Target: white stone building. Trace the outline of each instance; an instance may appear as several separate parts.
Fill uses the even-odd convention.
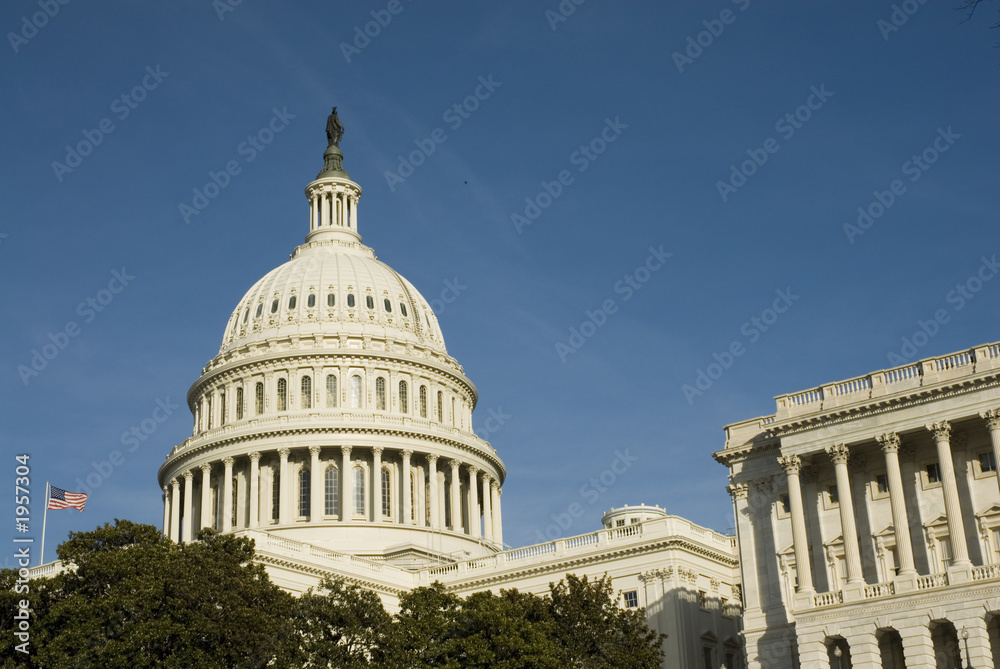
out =
[[[730,490],[734,500],[744,595],[744,633],[750,668],[878,667],[1000,667],[1000,488],[996,461],[1000,460],[1000,342],[775,398],[776,414],[726,426],[726,447],[714,457],[730,468]]]
[[[504,588],[540,593],[567,574],[611,577],[625,607],[645,607],[651,628],[667,634],[665,667],[741,667],[740,606],[735,540],[648,506],[610,510],[602,531],[515,550],[504,550],[500,508],[505,468],[495,449],[474,434],[471,421],[478,391],[448,352],[434,312],[417,290],[364,246],[358,233],[360,188],[344,171],[338,142],[331,139],[320,174],[306,188],[309,233],[287,262],[260,279],[239,302],[228,321],[219,354],[207,364],[187,395],[194,420],[192,436],[172,449],[158,473],[164,499],[163,532],[176,541],[190,541],[203,526],[254,537],[259,558],[279,587],[299,594],[328,576],[339,576],[378,592],[390,612],[396,610],[400,593],[439,580],[459,595]]]

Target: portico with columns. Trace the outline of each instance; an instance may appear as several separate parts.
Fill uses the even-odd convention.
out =
[[[801,666],[829,666],[828,656],[837,645],[848,651],[854,666],[880,666],[882,654],[919,658],[930,648],[932,656],[966,628],[973,666],[992,666],[1000,617],[1000,480],[996,467],[1000,432],[1000,343],[988,345],[777,398],[776,414],[727,426],[727,447],[714,456],[729,467],[738,527],[746,602],[745,627],[748,636],[794,637]],[[774,652],[748,647],[749,667],[793,667],[763,660]],[[743,490],[767,480],[769,492],[752,503]],[[773,564],[789,574],[785,582],[767,577]],[[908,658],[905,666],[925,666]]]

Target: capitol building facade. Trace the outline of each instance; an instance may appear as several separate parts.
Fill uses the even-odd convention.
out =
[[[218,355],[207,364],[187,395],[193,418],[192,436],[169,452],[158,474],[164,501],[163,532],[176,542],[191,542],[202,527],[254,538],[258,557],[276,584],[293,593],[302,593],[329,577],[340,577],[376,592],[390,612],[397,610],[401,593],[438,580],[458,595],[504,588],[541,594],[568,573],[596,578],[609,574],[625,608],[644,608],[651,628],[666,634],[664,667],[742,667],[744,654],[740,634],[741,597],[735,538],[693,524],[650,505],[628,506],[606,512],[601,531],[511,550],[503,542],[502,493],[506,469],[496,450],[472,431],[472,413],[478,400],[476,387],[449,353],[433,310],[413,285],[377,258],[358,233],[361,190],[344,169],[339,143],[343,130],[334,112],[329,119],[323,170],[304,189],[308,202],[307,235],[288,260],[251,286],[229,318]]]

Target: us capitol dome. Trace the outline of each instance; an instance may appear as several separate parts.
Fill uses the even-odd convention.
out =
[[[448,355],[440,326],[426,299],[410,282],[377,258],[358,233],[358,205],[363,189],[344,171],[339,143],[344,131],[335,110],[328,120],[324,167],[304,191],[308,202],[308,233],[287,262],[260,278],[239,301],[226,324],[219,353],[207,364],[188,392],[187,401],[193,416],[193,435],[172,449],[157,474],[164,496],[164,532],[174,541],[191,541],[200,528],[210,527],[226,533],[257,529],[277,538],[415,569],[446,560],[492,555],[503,548],[499,491],[506,471],[495,450],[471,430],[478,392],[456,360]]]

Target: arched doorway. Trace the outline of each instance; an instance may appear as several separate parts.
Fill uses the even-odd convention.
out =
[[[853,666],[851,658],[850,648],[847,640],[842,637],[830,637],[826,641],[830,665],[831,669],[852,669]]]
[[[1000,667],[1000,612],[991,612],[986,616],[987,629],[993,661],[994,667]]]
[[[930,629],[937,669],[963,669],[960,654],[959,641],[956,629],[952,622],[944,620],[930,622]]]
[[[904,657],[902,639],[898,631],[894,629],[889,628],[876,631],[876,635],[879,645],[882,669],[905,669],[906,666]]]

